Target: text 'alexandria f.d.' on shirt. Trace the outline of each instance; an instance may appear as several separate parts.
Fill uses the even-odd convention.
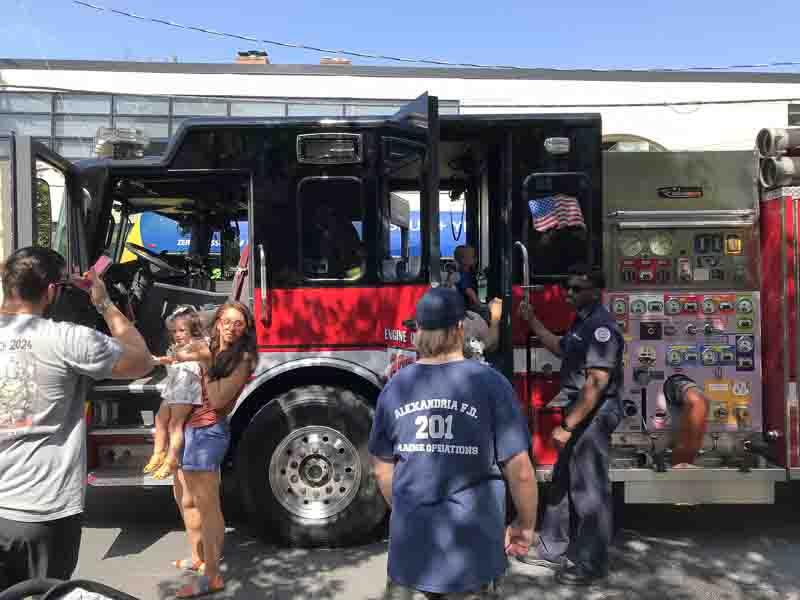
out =
[[[529,449],[530,435],[509,382],[498,372],[475,361],[465,360],[438,365],[414,364],[400,370],[388,383],[379,398],[369,444],[370,454],[395,463],[393,482],[389,548],[389,577],[399,584],[427,592],[446,593],[475,590],[501,575],[507,566],[504,550],[505,488],[500,465],[514,456]]]
[[[0,518],[24,522],[52,521],[82,512],[86,479],[86,432],[83,404],[87,396],[89,378],[100,380],[109,378],[122,350],[117,341],[89,328],[30,315],[0,316]]]

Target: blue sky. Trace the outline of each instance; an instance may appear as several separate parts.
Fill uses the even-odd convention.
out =
[[[232,2],[195,0],[96,0],[97,4],[179,22],[259,37],[405,56],[442,58],[446,60],[561,68],[635,68],[738,64],[800,59],[795,29],[800,21],[790,2],[761,1],[677,0],[646,1],[578,0],[555,2],[508,0],[475,2],[470,0],[406,0],[402,2],[338,0],[315,2],[305,0]],[[0,0],[0,57],[141,60],[170,60],[174,56],[181,62],[229,62],[240,49],[255,48],[253,44],[136,21],[78,6],[70,0]],[[317,63],[321,54],[266,45],[273,63]],[[381,62],[354,58],[354,64],[388,64]]]

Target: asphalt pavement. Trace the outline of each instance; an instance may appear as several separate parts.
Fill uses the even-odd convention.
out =
[[[606,582],[585,589],[557,585],[550,570],[513,563],[505,580],[503,597],[514,600],[589,599],[753,600],[768,599],[800,600],[800,513],[795,499],[800,499],[800,487],[781,489],[777,505],[735,506],[627,506],[612,552],[612,573]],[[86,524],[76,576],[100,581],[143,600],[171,598],[186,578],[170,566],[171,560],[188,556],[179,516],[167,488],[147,489],[89,489]],[[251,599],[380,600],[385,581],[387,547],[384,539],[356,548],[321,550],[289,549],[270,544],[250,535],[234,503],[227,503],[226,512],[228,523],[224,560],[226,589],[212,597],[239,600]]]

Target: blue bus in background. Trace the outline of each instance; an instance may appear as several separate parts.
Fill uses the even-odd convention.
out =
[[[188,251],[190,243],[190,234],[182,232],[177,222],[167,217],[154,213],[143,213],[132,218],[133,226],[127,240],[157,253],[182,254]],[[461,211],[440,212],[440,251],[442,257],[452,257],[456,247],[466,242],[466,225]],[[411,211],[410,216],[410,231],[409,248],[411,256],[421,256],[420,217],[419,211]],[[393,252],[401,247],[401,232],[398,226],[392,224],[390,235],[390,247]],[[245,220],[238,222],[240,237],[240,249],[248,243],[249,236],[248,224]],[[211,244],[211,254],[220,254],[220,233],[215,232]],[[361,222],[353,222],[360,235],[361,235]],[[130,254],[130,259],[135,258]]]

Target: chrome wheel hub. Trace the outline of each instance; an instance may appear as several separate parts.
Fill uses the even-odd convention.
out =
[[[285,509],[296,516],[315,519],[327,518],[337,514],[348,507],[358,492],[362,475],[361,461],[355,446],[339,431],[325,426],[308,426],[293,431],[282,440],[272,456],[268,466],[270,486],[275,497]]]

